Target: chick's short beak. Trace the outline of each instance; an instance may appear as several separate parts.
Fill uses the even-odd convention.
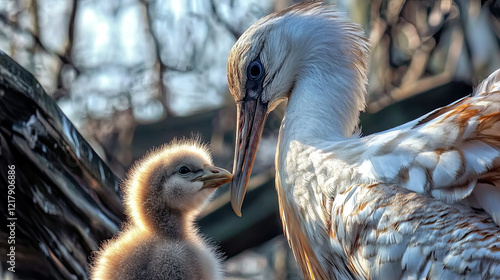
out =
[[[202,175],[192,180],[195,181],[199,181],[203,182],[203,188],[216,188],[222,185],[231,181],[233,176],[230,172],[222,168],[216,166],[208,165],[204,167]]]

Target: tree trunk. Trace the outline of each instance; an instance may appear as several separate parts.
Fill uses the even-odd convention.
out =
[[[97,250],[102,240],[111,237],[119,228],[119,224],[124,219],[119,190],[119,180],[93,150],[32,75],[5,54],[0,51],[0,197],[0,214],[9,227],[0,227],[0,241],[1,278],[7,278],[9,271],[15,270],[14,279],[88,279],[88,265],[92,251]]]

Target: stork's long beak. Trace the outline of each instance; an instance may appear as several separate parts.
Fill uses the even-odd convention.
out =
[[[232,178],[232,174],[228,171],[222,168],[216,166],[208,165],[204,167],[202,175],[192,180],[195,181],[199,181],[203,182],[203,189],[208,188],[216,188],[226,183],[230,182]]]
[[[235,153],[233,169],[233,180],[231,184],[231,203],[234,213],[241,217],[241,209],[248,183],[251,173],[257,150],[268,113],[268,103],[262,103],[258,97],[257,99],[249,98],[236,103],[237,107],[237,122],[236,140]]]

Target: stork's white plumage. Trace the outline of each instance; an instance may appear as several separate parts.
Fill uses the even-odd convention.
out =
[[[240,38],[231,51],[228,62],[228,78],[230,89],[238,108],[237,138],[231,195],[234,210],[238,216],[267,114],[282,100],[288,100],[280,131],[276,162],[276,184],[285,234],[306,279],[421,279],[500,278],[500,197],[500,72],[496,71],[481,84],[470,98],[465,98],[406,124],[384,132],[364,137],[356,133],[359,113],[365,107],[366,60],[368,45],[359,26],[349,22],[343,15],[317,3],[305,3],[268,16],[253,24]]]

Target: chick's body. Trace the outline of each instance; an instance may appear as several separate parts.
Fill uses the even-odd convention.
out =
[[[222,279],[221,268],[214,249],[200,242],[194,242],[191,240],[173,239],[165,238],[161,236],[153,235],[148,232],[137,230],[129,230],[119,235],[117,239],[107,243],[107,248],[101,256],[101,259],[106,261],[105,270],[99,270],[94,279],[196,279]],[[115,250],[109,250],[110,246],[117,247]]]
[[[92,271],[92,279],[219,279],[223,277],[220,261],[214,247],[210,245],[199,235],[193,219],[205,205],[217,187],[231,180],[231,174],[224,169],[213,166],[210,154],[202,145],[194,141],[176,142],[150,153],[133,167],[124,186],[125,204],[129,220],[118,235],[105,243],[102,249],[96,256]]]

